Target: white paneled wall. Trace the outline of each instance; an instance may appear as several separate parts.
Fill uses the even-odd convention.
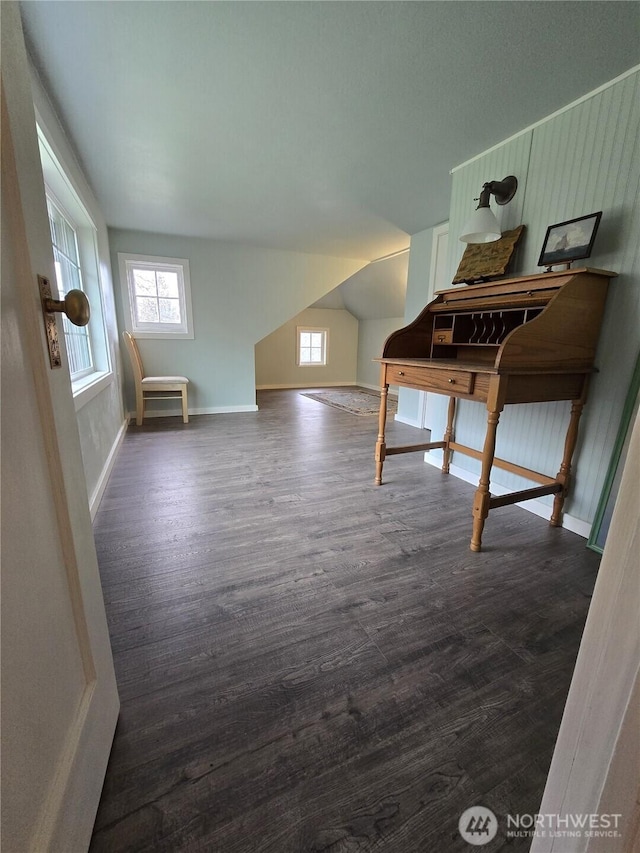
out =
[[[600,210],[604,211],[593,255],[583,264],[620,273],[611,286],[597,359],[598,374],[594,378],[582,421],[575,459],[577,476],[564,510],[575,519],[592,522],[620,420],[623,404],[640,344],[640,72],[636,72],[454,172],[450,221],[449,270],[452,279],[465,246],[456,239],[484,182],[515,174],[519,182],[518,194],[507,207],[492,206],[504,230],[525,223],[526,232],[515,259],[513,275],[538,272],[537,261],[547,225]],[[554,476],[560,464],[569,411],[569,403],[516,405],[505,409],[498,432],[497,456]],[[455,437],[462,443],[481,448],[486,424],[486,412],[483,406],[463,402],[459,407]],[[509,489],[522,488],[530,483],[494,468],[493,482]],[[476,461],[455,453],[454,464],[471,472],[480,470]],[[442,398],[437,432],[444,429],[446,398]]]
[[[466,245],[459,241],[458,236],[462,231],[465,223],[477,205],[474,199],[478,199],[484,183],[493,180],[501,180],[508,175],[515,175],[518,180],[518,189],[514,199],[507,205],[498,207],[493,200],[491,206],[500,224],[503,231],[512,229],[523,223],[528,224],[523,212],[526,194],[527,178],[533,132],[530,131],[477,159],[465,167],[455,172],[453,178],[449,234],[449,282],[453,279]],[[513,264],[514,268],[518,267],[520,250],[518,248]]]

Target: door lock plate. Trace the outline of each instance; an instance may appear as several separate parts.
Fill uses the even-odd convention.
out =
[[[62,364],[58,334],[56,315],[46,309],[47,300],[52,300],[52,294],[50,282],[48,278],[38,274],[38,280],[43,311],[44,322],[49,354],[50,365],[52,369],[61,368]]]

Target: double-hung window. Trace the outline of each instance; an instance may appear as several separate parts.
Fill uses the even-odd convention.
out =
[[[113,382],[113,374],[106,325],[102,289],[102,274],[98,245],[98,231],[90,213],[73,182],[69,177],[50,144],[44,128],[38,125],[37,129],[40,154],[44,177],[57,289],[60,298],[64,298],[71,289],[80,289],[88,296],[91,312],[89,324],[83,327],[74,326],[64,315],[58,318],[58,328],[63,331],[74,400],[77,411]]]
[[[60,298],[63,299],[69,291],[74,289],[83,290],[82,273],[80,264],[76,229],[51,197],[47,197],[47,205],[53,248],[57,285]],[[95,369],[88,326],[75,326],[63,313],[62,320],[72,382],[94,373]]]
[[[188,259],[156,257],[119,253],[120,274],[125,301],[129,308],[128,328],[137,337],[170,338],[194,338],[191,304],[189,265]]]
[[[297,327],[297,362],[299,366],[322,366],[327,364],[327,353],[328,329]]]

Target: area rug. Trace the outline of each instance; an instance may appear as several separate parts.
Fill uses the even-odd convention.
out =
[[[335,408],[360,416],[378,415],[380,403],[380,393],[363,389],[337,389],[335,390],[325,390],[321,392],[305,393],[301,395]],[[397,410],[397,399],[393,397],[388,397],[387,404],[387,414],[395,414]]]

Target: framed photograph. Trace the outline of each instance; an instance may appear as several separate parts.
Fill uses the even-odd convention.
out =
[[[569,264],[575,260],[589,257],[591,253],[596,234],[602,214],[602,211],[556,224],[548,227],[537,266],[545,266],[549,267],[561,264]]]

